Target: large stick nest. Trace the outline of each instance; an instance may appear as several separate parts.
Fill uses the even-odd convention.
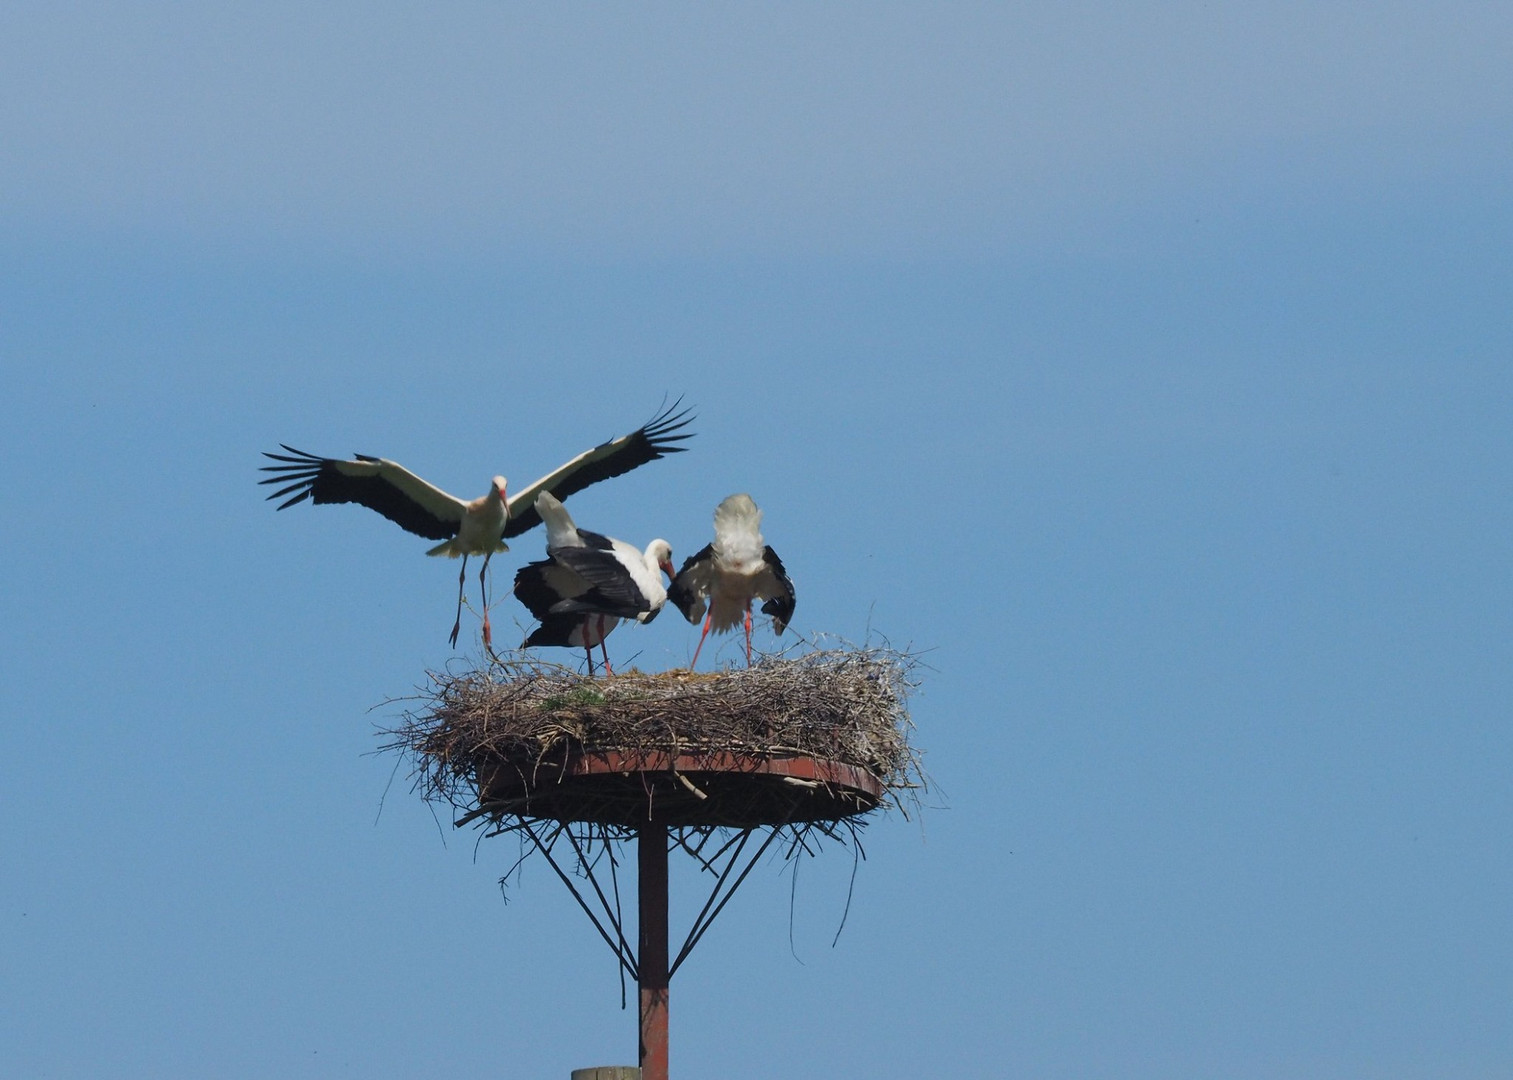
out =
[[[496,657],[483,669],[431,674],[416,707],[407,711],[385,748],[405,752],[413,762],[415,787],[423,796],[461,813],[459,824],[485,817],[507,832],[512,820],[537,819],[628,827],[647,820],[693,828],[774,826],[839,820],[889,804],[907,810],[924,781],[918,754],[911,746],[906,697],[914,687],[915,658],[886,648],[828,648],[792,658],[766,658],[751,667],[712,674],[630,672],[596,679],[523,653]]]

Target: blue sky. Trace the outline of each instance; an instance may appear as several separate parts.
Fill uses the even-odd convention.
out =
[[[886,638],[929,653],[914,720],[937,790],[921,819],[875,822],[844,934],[831,949],[852,865],[845,855],[758,870],[673,983],[673,1068],[681,1075],[1010,1073],[1030,1077],[1508,1077],[1513,1054],[1510,527],[1513,379],[1513,15],[1491,5],[1055,6],[737,5],[365,7],[20,5],[0,13],[0,320],[6,496],[0,522],[0,711],[9,750],[0,766],[0,1032],[7,1072],[29,1076],[398,1077],[439,1070],[541,1077],[635,1056],[634,1016],[621,1010],[613,960],[553,877],[535,868],[502,899],[495,884],[516,850],[440,824],[374,748],[398,697],[445,664],[456,565],[423,558],[426,543],[357,508],[271,510],[254,484],[261,449],[381,453],[470,498],[498,471],[522,483],[683,394],[699,415],[690,452],[574,497],[579,523],[639,543],[664,535],[679,559],[706,543],[718,499],[749,490],[798,588],[796,633]],[[615,658],[655,668],[687,662],[698,631],[666,617],[609,639]],[[501,580],[544,542],[530,535],[499,566]],[[675,909],[696,894],[674,868]]]

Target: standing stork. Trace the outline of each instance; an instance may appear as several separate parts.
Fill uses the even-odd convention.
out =
[[[794,587],[775,551],[764,543],[760,530],[762,513],[748,494],[733,494],[722,501],[714,512],[715,541],[687,559],[667,590],[669,598],[693,625],[704,616],[703,630],[689,670],[696,665],[700,650],[712,628],[717,634],[734,628],[744,618],[745,641],[748,666],[751,662],[752,600],[765,599],[761,612],[772,617],[774,632],[781,635],[791,619],[796,603]]]
[[[661,610],[668,596],[659,575],[673,576],[671,546],[663,539],[654,539],[643,552],[622,541],[577,528],[567,510],[550,492],[542,491],[535,504],[548,529],[547,559],[522,566],[514,579],[514,594],[542,624],[522,646],[552,645],[585,648],[590,675],[593,671],[592,646],[601,646],[606,673],[613,674],[603,640],[622,618],[649,624]]]
[[[584,452],[511,497],[504,476],[494,476],[488,493],[469,502],[439,489],[393,461],[360,454],[349,460],[323,458],[280,444],[287,454],[264,452],[264,456],[282,464],[265,466],[261,471],[274,474],[259,483],[283,486],[266,497],[270,500],[290,496],[276,508],[282,510],[309,498],[314,504],[357,503],[376,511],[409,532],[440,542],[426,553],[433,556],[461,557],[457,614],[449,640],[454,647],[459,633],[468,556],[483,555],[479,578],[483,607],[483,637],[485,645],[492,645],[485,578],[492,553],[509,550],[505,540],[525,532],[542,521],[535,504],[542,491],[553,490],[563,499],[597,482],[624,474],[646,463],[687,448],[678,444],[693,434],[681,431],[692,419],[688,410],[677,411],[681,398],[636,431],[602,443]]]

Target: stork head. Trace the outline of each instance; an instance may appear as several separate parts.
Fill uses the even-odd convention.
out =
[[[656,539],[649,544],[646,550],[647,559],[649,563],[654,563],[670,580],[676,575],[672,563],[672,551],[669,543],[662,539]]]
[[[504,476],[497,475],[492,478],[491,484],[494,493],[504,506],[507,517],[508,515],[507,482]]]

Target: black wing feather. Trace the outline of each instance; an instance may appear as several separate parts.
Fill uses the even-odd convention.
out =
[[[686,577],[695,566],[713,559],[713,547],[712,542],[685,560],[683,565],[668,587],[667,592],[669,601],[680,610],[688,621],[697,622],[698,616],[695,612],[698,598],[695,592],[688,586]]]
[[[625,566],[609,552],[593,548],[561,548],[552,552],[553,560],[579,574],[590,586],[589,591],[580,597],[560,601],[555,607],[557,612],[574,611],[614,615],[625,618],[634,618],[650,609],[648,599],[627,572]]]
[[[262,484],[288,484],[267,497],[269,501],[297,491],[277,508],[282,510],[309,498],[314,504],[357,503],[377,512],[409,532],[433,540],[446,540],[458,534],[460,522],[441,520],[380,476],[350,476],[337,469],[338,460],[320,457],[280,444],[291,456],[263,452],[265,457],[288,464],[265,466],[261,471],[276,474],[258,482]],[[374,462],[380,459],[364,455],[355,455],[357,460]]]
[[[570,496],[597,482],[624,474],[642,465],[670,454],[685,451],[687,447],[676,444],[692,437],[693,432],[681,432],[692,420],[691,410],[677,411],[682,400],[681,396],[650,421],[627,438],[627,442],[614,453],[589,463],[553,483],[552,493],[563,502]],[[503,534],[505,538],[517,536],[541,523],[539,514],[533,505],[510,515]]]
[[[579,537],[588,548],[600,551],[613,551],[613,544],[611,539],[599,533],[578,528],[577,532]]]
[[[521,647],[552,646],[572,647],[571,635],[583,625],[583,617],[575,614],[538,616],[542,624],[526,638]]]
[[[780,595],[770,598],[761,607],[761,612],[772,617],[775,633],[781,634],[791,621],[796,605],[796,596],[793,584],[778,556],[771,546],[766,546],[764,553],[764,559],[777,579],[783,591]]]
[[[548,574],[557,564],[549,559],[529,563],[519,569],[515,576],[513,590],[515,596],[530,612],[535,618],[544,622],[549,618],[551,607],[563,599],[562,595],[549,584]]]

